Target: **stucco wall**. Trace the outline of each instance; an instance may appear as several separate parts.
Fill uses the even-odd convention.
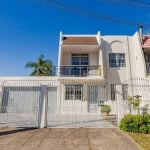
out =
[[[128,65],[127,52],[128,44],[126,38],[126,36],[107,36],[103,37],[103,39],[105,43],[105,48],[104,46],[102,47],[106,49],[102,51],[105,51],[105,55],[103,55],[107,58],[104,59],[104,65],[106,68],[107,76],[106,74],[106,79],[108,83],[115,84],[119,84],[126,80],[127,79]],[[125,53],[126,65],[126,67],[110,67],[109,64],[109,53]]]
[[[141,45],[139,35],[137,31],[133,36],[131,40],[130,41],[131,48],[130,55],[131,70],[132,72],[132,78],[137,78],[141,77],[144,78],[145,76],[145,62],[143,53]]]
[[[71,65],[72,62],[71,61],[72,53],[68,53],[64,52],[60,55],[62,55],[61,58],[62,56],[61,61],[62,59],[61,65]],[[93,53],[88,53],[89,55],[89,65],[98,65],[98,60],[99,62],[98,57],[98,52],[91,52]]]

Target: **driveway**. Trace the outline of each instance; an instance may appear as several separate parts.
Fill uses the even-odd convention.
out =
[[[141,150],[137,144],[127,135],[121,132],[116,128],[54,128],[36,129],[32,129],[12,128],[0,128],[0,150]]]

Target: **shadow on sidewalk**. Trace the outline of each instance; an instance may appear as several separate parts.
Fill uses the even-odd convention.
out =
[[[0,136],[11,134],[22,132],[29,131],[30,130],[34,130],[38,128],[33,128],[29,127],[31,128],[26,127],[28,128],[24,128],[18,127],[20,128],[14,128],[16,129],[6,131],[4,130],[5,131],[0,131]],[[9,128],[8,127],[8,129],[9,129]]]

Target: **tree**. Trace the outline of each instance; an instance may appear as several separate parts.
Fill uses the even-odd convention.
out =
[[[141,100],[140,99],[141,96],[137,95],[133,96],[128,96],[128,107],[129,105],[130,115],[132,112],[132,105],[134,109],[137,109],[137,114],[141,113],[140,112],[139,108]]]
[[[36,62],[31,62],[33,61],[28,62],[25,66],[25,68],[32,68],[32,71],[30,75],[33,76],[52,76],[54,72],[53,73],[54,67],[53,62],[50,60],[44,60],[44,55],[40,55],[37,60]]]

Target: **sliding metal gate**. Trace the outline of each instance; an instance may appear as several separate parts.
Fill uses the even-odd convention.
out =
[[[62,83],[58,80],[43,80],[45,81],[39,80],[19,80],[15,81],[4,81],[2,84],[2,90],[0,91],[1,95],[0,104],[0,126],[4,126],[27,127],[37,127],[38,125],[39,101],[40,100],[41,88],[42,84],[47,86],[47,101],[46,106],[47,110],[46,114],[47,126],[50,127],[80,127],[113,127],[113,125],[104,119],[100,114],[100,110],[98,104],[98,99],[104,100],[105,98],[104,91],[106,90],[102,87],[101,89],[97,84],[97,82],[85,83],[76,82],[72,80],[66,83]]]
[[[85,117],[88,113],[87,104],[88,106],[87,100],[83,98],[83,88],[82,86],[74,85],[70,85],[68,84],[66,85],[58,83],[56,87],[49,85],[48,89],[48,108],[47,115],[48,127],[61,127],[59,128],[68,127],[83,127],[83,123],[85,122]]]
[[[40,83],[37,81],[32,81],[4,81],[2,87],[2,95],[0,103],[0,126],[6,126],[25,127],[37,127],[38,119],[38,109],[39,103],[40,87]]]

